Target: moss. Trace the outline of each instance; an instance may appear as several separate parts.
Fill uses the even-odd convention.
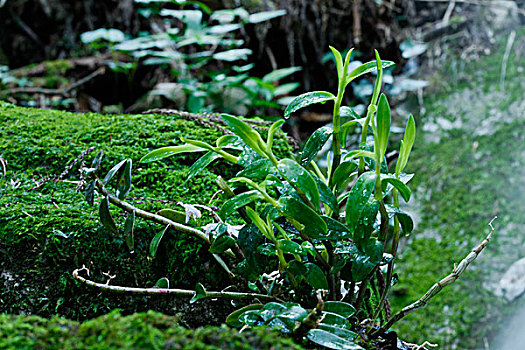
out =
[[[113,311],[107,315],[80,323],[57,317],[47,319],[35,316],[12,316],[0,314],[0,334],[6,335],[0,339],[0,348],[8,350],[13,349],[233,349],[303,349],[290,339],[269,330],[261,328],[240,333],[236,330],[225,327],[209,327],[192,330],[179,326],[177,318],[150,311],[146,313],[140,313],[123,317],[119,311]]]
[[[498,281],[497,277],[507,266],[496,266],[493,259],[500,259],[503,254],[516,254],[510,251],[504,241],[520,242],[519,232],[504,233],[509,224],[525,225],[525,189],[520,179],[525,162],[525,135],[517,130],[525,130],[525,125],[520,108],[515,108],[523,99],[516,53],[510,55],[505,94],[501,94],[494,86],[495,76],[499,77],[504,46],[504,40],[498,50],[492,55],[472,64],[464,70],[446,91],[442,88],[434,90],[435,95],[426,98],[426,108],[429,112],[419,120],[419,136],[409,165],[416,176],[413,181],[416,188],[416,203],[410,207],[416,208],[419,218],[417,228],[398,262],[400,283],[394,287],[392,301],[395,311],[419,298],[436,282],[452,271],[453,265],[465,257],[473,247],[484,239],[489,230],[487,223],[497,214],[495,238],[478,259],[473,262],[461,279],[443,291],[423,309],[409,315],[394,328],[405,338],[420,343],[426,340],[438,343],[444,348],[472,349],[481,344],[484,338],[490,339],[503,316],[513,305],[507,305],[486,286]],[[439,117],[452,122],[452,129],[430,127]],[[441,72],[443,81],[447,81],[447,71]],[[421,132],[422,128],[432,132]]]
[[[98,150],[104,150],[105,157],[100,168],[106,172],[115,164],[125,158],[133,159],[133,187],[128,198],[134,205],[152,211],[165,207],[175,207],[177,202],[217,205],[222,199],[216,198],[213,203],[207,203],[219,187],[215,184],[216,175],[207,170],[183,186],[189,166],[198,158],[198,154],[184,155],[149,164],[139,164],[139,159],[150,150],[163,146],[183,143],[180,138],[190,138],[212,142],[222,134],[218,129],[199,127],[193,122],[170,115],[120,115],[76,114],[56,111],[20,108],[0,102],[0,156],[7,164],[6,176],[0,176],[0,272],[5,288],[0,288],[0,312],[37,314],[47,316],[58,313],[72,319],[82,319],[97,316],[118,306],[128,312],[140,310],[170,308],[176,313],[180,303],[167,304],[156,298],[101,294],[75,283],[70,276],[72,270],[85,264],[91,266],[92,275],[99,276],[108,271],[118,276],[111,283],[132,286],[152,286],[160,277],[167,277],[173,286],[192,289],[198,281],[211,288],[221,288],[226,286],[228,279],[199,240],[172,231],[163,241],[154,260],[148,258],[149,243],[156,233],[164,228],[139,219],[135,229],[135,252],[130,253],[122,234],[112,235],[100,225],[98,217],[98,203],[101,198],[96,198],[94,207],[88,206],[81,193],[76,192],[76,183],[47,181],[42,187],[35,189],[35,183],[45,178],[61,174],[66,166],[90,146],[96,149],[86,157],[86,164],[90,163]],[[229,178],[237,170],[221,161],[213,166],[213,172]],[[79,179],[77,166],[65,179],[73,182]],[[120,211],[114,210],[113,215],[120,227],[125,219]],[[280,153],[289,152],[287,144],[280,139]],[[212,220],[207,215],[195,225],[201,225]]]

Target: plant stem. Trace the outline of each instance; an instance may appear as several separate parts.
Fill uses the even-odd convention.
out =
[[[338,87],[338,91],[333,111],[333,121],[332,119],[333,127],[332,139],[333,160],[330,174],[329,175],[329,187],[332,188],[333,183],[333,176],[335,171],[338,167],[340,163],[342,151],[341,152],[340,133],[340,109],[345,89],[346,84],[345,83],[346,72],[344,72],[344,78],[339,81]]]
[[[77,269],[72,272],[73,277],[81,283],[103,290],[119,293],[148,294],[173,294],[181,296],[192,296],[196,293],[192,290],[176,289],[148,288],[142,288],[118,286],[94,282],[78,275],[81,269]],[[248,298],[258,298],[264,300],[280,300],[274,296],[252,293],[206,291],[206,298],[223,298],[232,300]]]
[[[390,328],[397,322],[410,313],[424,307],[427,303],[445,287],[455,282],[470,264],[470,263],[474,261],[484,248],[486,247],[490,240],[494,231],[494,228],[491,223],[498,217],[496,215],[489,223],[491,230],[484,241],[483,241],[468,254],[459,264],[455,264],[452,273],[448,275],[433,285],[420,299],[404,308],[391,318],[389,320],[386,324],[371,334],[372,339],[379,336]]]

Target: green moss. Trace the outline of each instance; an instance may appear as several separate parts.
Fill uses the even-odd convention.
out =
[[[209,327],[192,330],[179,326],[177,318],[150,311],[146,313],[141,313],[123,317],[118,310],[107,315],[81,323],[56,317],[49,320],[35,316],[12,316],[0,314],[0,334],[4,335],[0,340],[0,348],[8,350],[15,349],[233,349],[303,349],[290,339],[269,330],[261,328],[247,331],[240,333],[236,330],[225,327]]]
[[[204,128],[174,115],[119,115],[77,114],[55,111],[21,108],[0,102],[0,157],[6,162],[7,174],[0,176],[0,269],[6,288],[0,289],[0,312],[17,313],[22,312],[47,316],[58,313],[74,320],[97,316],[118,306],[128,312],[172,306],[159,303],[158,298],[131,297],[96,293],[85,286],[78,286],[70,275],[72,270],[83,265],[90,266],[91,274],[103,282],[102,272],[110,272],[117,276],[111,283],[132,286],[152,286],[160,277],[167,277],[175,288],[193,288],[198,281],[211,288],[221,288],[227,285],[228,279],[199,240],[173,231],[162,241],[156,259],[148,259],[149,242],[163,227],[139,219],[135,229],[135,251],[130,253],[122,234],[112,235],[101,226],[98,217],[98,204],[101,198],[96,198],[94,207],[87,206],[82,193],[76,192],[76,183],[50,181],[35,190],[35,183],[45,178],[61,174],[66,166],[90,146],[96,149],[85,158],[88,165],[99,150],[104,150],[105,157],[100,168],[105,172],[122,159],[129,158],[133,160],[133,186],[128,198],[131,203],[146,210],[155,211],[163,207],[178,208],[176,202],[218,205],[221,199],[217,197],[212,204],[208,202],[218,188],[215,182],[216,174],[230,178],[237,170],[223,162],[214,163],[213,172],[205,171],[183,186],[189,166],[198,158],[198,154],[184,155],[149,164],[139,164],[140,158],[154,148],[182,143],[181,137],[213,142],[223,133],[213,128]],[[113,216],[121,228],[126,217],[119,211],[113,210]],[[73,182],[79,180],[77,166],[65,179]],[[286,143],[280,139],[280,154],[291,151]],[[211,221],[210,216],[204,215],[203,219],[194,225],[199,226]]]
[[[433,96],[426,98],[426,108],[429,112],[419,121],[419,136],[409,165],[416,176],[413,181],[416,188],[416,203],[412,205],[419,217],[417,228],[398,261],[400,283],[394,287],[392,302],[395,311],[419,298],[436,282],[451,272],[454,266],[485,238],[489,231],[488,222],[497,214],[495,238],[458,281],[444,290],[423,309],[409,315],[394,328],[406,339],[420,343],[426,340],[437,343],[444,348],[470,349],[480,345],[485,337],[489,339],[505,313],[510,308],[486,286],[494,283],[508,265],[497,266],[491,262],[515,251],[508,250],[509,241],[520,242],[520,232],[505,232],[508,224],[525,225],[525,188],[521,180],[525,163],[525,135],[520,131],[525,129],[525,124],[519,104],[523,99],[522,82],[517,71],[519,58],[514,53],[510,56],[506,84],[506,94],[501,94],[493,83],[499,79],[504,41],[496,53],[468,66],[451,85],[450,90],[438,89]],[[452,129],[434,128],[439,117],[452,122]],[[430,132],[420,132],[424,124]],[[447,72],[441,72],[442,76],[447,76]]]

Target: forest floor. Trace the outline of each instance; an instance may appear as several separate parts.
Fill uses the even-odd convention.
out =
[[[431,78],[431,87],[425,91],[423,104],[418,117],[418,135],[408,172],[414,172],[415,198],[407,205],[410,212],[415,213],[416,229],[407,241],[397,265],[400,281],[393,289],[393,311],[418,299],[436,282],[451,272],[455,263],[459,263],[471,250],[485,238],[490,230],[488,223],[496,216],[494,237],[486,249],[459,280],[436,296],[427,307],[408,316],[395,329],[408,340],[421,343],[426,340],[439,345],[441,349],[503,349],[493,344],[501,344],[495,335],[507,316],[517,312],[520,301],[506,302],[500,282],[503,275],[514,262],[524,257],[525,231],[525,187],[523,180],[525,173],[525,93],[523,76],[525,48],[524,29],[520,28],[510,50],[506,50],[509,35],[500,37],[498,46],[490,55],[466,64],[459,58],[451,61]],[[507,55],[508,61],[503,87],[500,82],[502,78],[502,63]]]

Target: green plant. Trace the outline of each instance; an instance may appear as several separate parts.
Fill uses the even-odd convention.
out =
[[[81,41],[97,49],[107,47],[114,52],[131,56],[136,63],[110,62],[110,67],[117,71],[132,74],[138,62],[145,66],[152,66],[160,68],[160,79],[148,94],[150,100],[156,96],[161,96],[175,104],[180,109],[195,113],[217,111],[244,115],[255,110],[280,109],[291,100],[287,95],[298,87],[298,83],[289,83],[278,86],[276,82],[301,69],[294,67],[276,70],[266,75],[262,79],[250,76],[249,72],[254,64],[238,65],[234,64],[245,60],[253,53],[246,46],[240,34],[245,25],[261,23],[286,14],[284,10],[268,11],[250,14],[243,8],[212,11],[201,2],[189,1],[176,2],[181,9],[164,8],[163,5],[173,4],[171,0],[163,1],[139,1],[144,7],[138,11],[142,16],[157,24],[153,33],[142,33],[137,38],[126,38],[125,34],[115,29],[99,29],[81,34]]]
[[[411,217],[399,207],[401,197],[408,202],[411,192],[407,184],[413,175],[403,173],[415,139],[415,124],[413,116],[409,116],[395,168],[386,162],[386,155],[391,125],[390,109],[386,96],[380,93],[383,68],[391,66],[392,62],[382,61],[376,51],[376,61],[369,62],[349,71],[351,49],[344,60],[338,50],[331,48],[336,61],[339,85],[337,95],[324,91],[309,92],[295,98],[284,111],[285,118],[300,109],[313,104],[334,101],[332,126],[321,127],[307,141],[302,151],[295,158],[275,156],[273,149],[274,138],[286,120],[276,121],[263,136],[243,120],[225,113],[221,116],[233,133],[219,137],[214,145],[198,140],[186,140],[184,145],[165,147],[150,152],[140,160],[144,163],[153,162],[178,154],[189,152],[205,152],[189,171],[188,180],[219,157],[242,168],[229,182],[219,179],[219,186],[228,199],[216,213],[212,208],[204,208],[214,212],[215,222],[204,231],[187,225],[189,217],[200,214],[196,208],[184,204],[186,214],[167,207],[154,214],[136,208],[124,201],[131,183],[131,161],[125,160],[116,165],[102,180],[94,176],[86,192],[88,199],[96,188],[105,197],[100,206],[100,214],[103,224],[111,231],[118,230],[109,211],[109,202],[129,213],[124,230],[132,237],[133,222],[137,216],[165,225],[150,243],[150,253],[153,257],[167,230],[172,229],[195,236],[207,243],[216,260],[232,278],[244,283],[247,291],[209,292],[199,283],[194,291],[171,289],[167,280],[159,280],[157,289],[127,288],[93,282],[80,275],[81,269],[73,272],[76,279],[101,289],[145,293],[172,293],[180,295],[193,295],[191,303],[203,298],[256,298],[266,303],[251,304],[231,314],[226,321],[229,325],[249,327],[265,325],[330,348],[358,349],[379,342],[387,343],[385,335],[393,324],[409,313],[422,307],[444,287],[454,282],[487,244],[491,234],[462,261],[455,267],[452,273],[434,285],[424,296],[395,315],[390,317],[387,297],[393,278],[393,270],[400,236],[412,232],[413,224]],[[378,76],[365,118],[359,118],[351,108],[341,105],[346,86],[359,76],[376,71]],[[346,140],[349,128],[356,123],[362,126],[359,149],[347,150]],[[313,160],[327,141],[331,141],[331,154],[326,172],[320,169]],[[84,170],[86,177],[96,172],[101,160],[101,153],[94,161],[92,167]],[[117,179],[115,195],[106,188],[113,178]],[[246,222],[241,228],[228,224],[232,219]]]

